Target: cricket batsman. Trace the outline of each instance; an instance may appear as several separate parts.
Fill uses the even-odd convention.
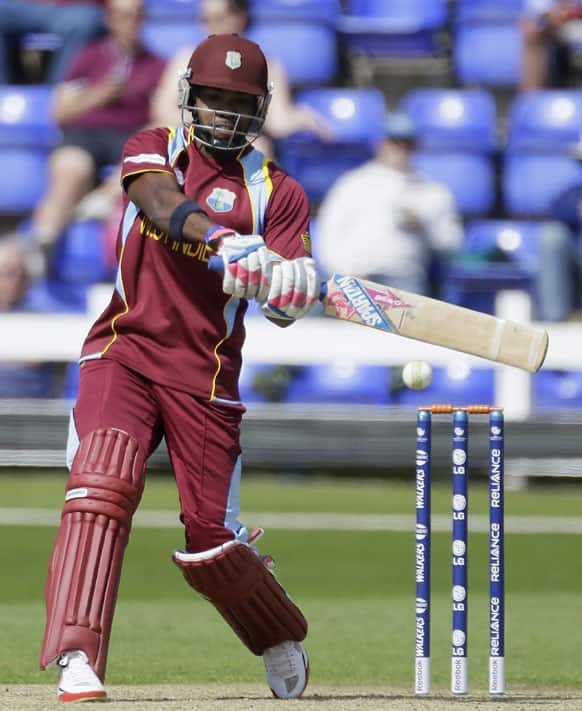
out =
[[[141,131],[129,139],[122,154],[122,182],[126,197],[118,237],[118,270],[110,303],[91,328],[82,349],[79,394],[71,416],[67,449],[68,478],[61,520],[50,560],[46,588],[46,625],[39,663],[43,670],[55,661],[60,674],[57,695],[62,702],[102,699],[110,635],[124,555],[133,519],[144,489],[146,462],[164,436],[180,499],[180,518],[185,530],[185,549],[173,551],[173,559],[189,586],[211,602],[246,647],[264,660],[267,682],[276,698],[297,698],[304,692],[310,674],[307,654],[302,643],[307,633],[307,621],[272,573],[268,556],[260,556],[255,546],[262,530],[251,532],[238,520],[241,471],[240,422],[245,409],[239,398],[238,383],[244,337],[243,318],[250,298],[259,301],[267,318],[284,327],[307,314],[318,299],[321,281],[309,251],[309,204],[303,188],[251,145],[262,129],[270,98],[267,64],[259,46],[236,35],[212,35],[197,46],[179,83],[182,126]],[[223,258],[224,274],[208,270],[208,258],[217,254]]]

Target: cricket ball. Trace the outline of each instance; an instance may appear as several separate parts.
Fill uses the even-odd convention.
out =
[[[402,372],[402,379],[407,387],[416,390],[420,390],[425,388],[432,382],[432,368],[427,362],[421,361],[412,361],[405,365]]]

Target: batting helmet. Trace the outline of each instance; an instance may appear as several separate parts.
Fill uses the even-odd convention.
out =
[[[198,45],[191,56],[188,66],[179,80],[179,107],[182,112],[182,122],[187,126],[194,126],[196,140],[212,148],[231,151],[240,150],[257,138],[264,122],[271,96],[268,75],[267,63],[264,54],[257,44],[235,34],[211,35]],[[241,114],[217,109],[208,111],[213,115],[210,124],[200,122],[196,105],[196,94],[200,87],[208,87],[250,94],[256,97],[256,108],[254,114]],[[228,119],[232,125],[228,138],[216,138],[213,130],[216,120]],[[192,121],[185,120],[185,111],[191,112]]]

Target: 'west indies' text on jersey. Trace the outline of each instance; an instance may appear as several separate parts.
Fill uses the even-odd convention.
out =
[[[239,399],[238,382],[244,333],[243,318],[248,302],[223,294],[222,276],[208,270],[209,249],[205,244],[178,242],[162,231],[133,203],[126,198],[118,239],[118,266],[114,293],[108,306],[93,326],[84,344],[81,361],[104,357],[114,359],[152,380],[209,399],[235,401]],[[184,129],[159,128],[139,132],[126,143],[122,160],[122,182],[144,172],[161,172],[173,174],[186,195],[204,208],[211,220],[244,234],[261,234],[270,249],[286,259],[309,255],[309,205],[304,189],[257,150],[248,149],[236,158],[218,161],[201,153]]]

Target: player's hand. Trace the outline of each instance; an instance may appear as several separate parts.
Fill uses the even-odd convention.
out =
[[[287,320],[294,320],[305,316],[318,301],[321,287],[321,279],[317,270],[315,262],[312,258],[302,257],[291,260],[286,260],[276,263],[273,269],[267,301],[263,308],[263,313],[267,316]]]
[[[222,257],[224,265],[223,286],[223,291],[239,298],[250,299],[254,298],[261,303],[265,302],[270,288],[273,267],[278,258],[266,248],[263,238],[259,235],[241,235],[234,232],[221,234],[218,244],[209,242],[216,250],[218,255]]]
[[[94,95],[97,105],[106,105],[116,101],[122,96],[125,85],[125,80],[116,75],[109,75],[93,86],[91,89]]]

